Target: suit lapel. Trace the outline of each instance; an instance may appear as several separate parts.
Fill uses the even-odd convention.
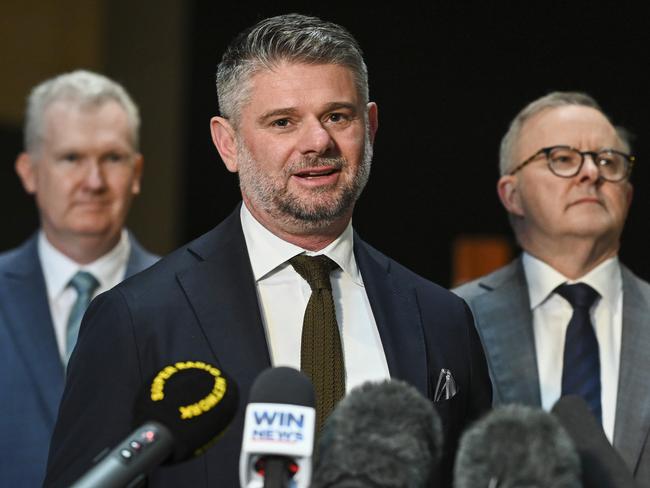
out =
[[[35,235],[24,245],[16,251],[16,255],[1,278],[6,286],[0,286],[0,301],[3,305],[8,329],[18,352],[23,358],[25,366],[43,400],[43,407],[53,426],[63,388],[64,372],[58,350],[48,303],[46,287],[37,251],[37,239]]]
[[[425,344],[420,316],[414,289],[410,285],[398,286],[390,272],[390,261],[384,256],[372,251],[355,233],[354,238],[354,246],[355,258],[360,269],[366,291],[382,342],[391,377],[404,380],[416,387],[424,395],[428,394],[427,368]]]
[[[237,379],[242,400],[246,399],[252,383],[260,372],[271,365],[257,298],[254,279],[241,226],[238,207],[236,211],[221,224],[207,235],[191,244],[188,250],[201,259],[197,264],[178,274],[178,279],[195,313],[217,361],[227,374]]]
[[[522,263],[519,259],[497,274],[486,277],[479,285],[492,291],[480,295],[472,301],[476,323],[484,346],[494,386],[494,403],[510,403],[514,402],[537,406],[541,405],[540,391],[529,298]]]
[[[650,429],[650,385],[647,374],[650,369],[650,328],[647,323],[650,312],[650,286],[638,279],[626,268],[622,266],[623,294],[623,323],[620,359],[620,367],[614,438],[614,444],[632,470],[636,471],[642,448],[647,441]]]

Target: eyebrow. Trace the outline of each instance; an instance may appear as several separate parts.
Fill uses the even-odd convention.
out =
[[[294,107],[288,107],[286,108],[281,108],[275,109],[265,112],[257,119],[258,123],[263,124],[271,118],[282,116],[294,116],[300,112]],[[323,112],[330,112],[335,110],[344,109],[349,110],[356,115],[358,111],[357,107],[355,104],[348,102],[332,102],[324,106]]]

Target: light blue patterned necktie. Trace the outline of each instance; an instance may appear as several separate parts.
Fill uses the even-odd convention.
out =
[[[74,288],[77,293],[77,298],[70,312],[67,324],[65,361],[66,366],[76,343],[82,318],[92,298],[94,292],[99,285],[98,280],[90,273],[83,271],[78,271],[73,277],[68,285]]]

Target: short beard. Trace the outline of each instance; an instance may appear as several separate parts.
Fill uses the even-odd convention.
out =
[[[237,140],[240,189],[250,200],[253,206],[259,208],[279,221],[280,224],[295,231],[306,232],[328,228],[352,209],[369,179],[373,151],[368,132],[365,139],[362,161],[351,181],[341,188],[335,199],[328,198],[329,186],[313,190],[312,197],[309,202],[287,192],[286,188],[276,186],[267,175],[260,176],[259,166],[242,140]],[[302,159],[291,164],[283,169],[283,179],[303,168],[332,167],[339,170],[344,168],[350,163],[344,158],[311,157]]]

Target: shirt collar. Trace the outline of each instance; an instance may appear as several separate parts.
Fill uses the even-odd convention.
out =
[[[81,265],[63,254],[50,243],[42,230],[39,232],[38,243],[38,251],[44,275],[49,297],[56,298],[65,290],[73,276],[80,270],[88,271],[98,280],[99,284],[96,294],[110,288],[122,280],[126,264],[130,251],[130,243],[127,231],[123,229],[117,245],[107,253],[89,264]]]
[[[582,277],[576,280],[571,280],[544,262],[524,252],[522,260],[529,291],[531,310],[537,307],[546,300],[557,287],[565,283],[573,284],[578,282],[588,284],[598,292],[603,300],[613,303],[617,295],[622,289],[622,281],[619,261],[617,256],[608,259],[601,263]]]
[[[309,255],[326,255],[336,263],[355,283],[362,284],[362,279],[355,260],[353,250],[353,228],[350,220],[344,232],[325,248],[317,252],[312,252],[283,240],[271,232],[255,219],[246,206],[242,204],[240,214],[242,227],[255,280],[259,281],[277,268],[285,264],[291,258],[302,253]]]

